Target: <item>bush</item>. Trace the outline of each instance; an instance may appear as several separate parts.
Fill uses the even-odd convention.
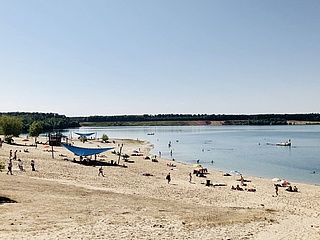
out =
[[[85,136],[80,136],[79,138],[81,142],[86,143],[84,142],[88,141],[87,137]]]
[[[0,172],[2,172],[2,171],[5,167],[5,163],[1,162],[0,163]]]
[[[105,134],[103,134],[101,139],[102,139],[103,142],[107,142],[109,139],[109,137]]]

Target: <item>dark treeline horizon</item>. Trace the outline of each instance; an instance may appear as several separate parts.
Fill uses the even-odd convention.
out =
[[[97,116],[79,117],[70,117],[73,119],[77,120],[81,122],[105,122],[128,121],[188,121],[195,121],[199,120],[208,121],[213,121],[244,120],[242,121],[251,120],[274,119],[280,119],[288,121],[292,120],[301,121],[320,121],[320,113],[308,113],[306,114],[154,114],[132,115],[123,115],[103,116],[95,115]]]
[[[0,113],[0,116],[5,115],[19,117],[23,120],[23,130],[27,130],[31,124],[35,121],[41,122],[44,130],[62,129],[74,127],[80,127],[82,123],[116,123],[114,124],[129,122],[145,122],[186,121],[204,121],[206,125],[213,121],[223,121],[225,125],[284,125],[288,124],[288,121],[301,121],[320,122],[320,113],[292,114],[153,114],[131,115],[117,115],[109,116],[107,115],[103,116],[69,117],[55,113],[24,112],[23,112],[9,112],[5,113]]]

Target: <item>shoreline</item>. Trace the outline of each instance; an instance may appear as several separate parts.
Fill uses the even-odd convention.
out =
[[[187,164],[157,157],[158,163],[143,159],[150,151],[152,144],[147,142],[139,142],[135,140],[126,140],[114,139],[115,143],[108,144],[95,141],[84,143],[74,140],[76,146],[97,147],[114,146],[118,151],[118,144],[124,144],[123,153],[130,155],[133,149],[140,149],[144,156],[130,156],[131,163],[120,160],[120,165],[124,163],[128,167],[103,166],[105,177],[98,176],[98,167],[86,166],[65,160],[65,158],[72,160],[74,156],[66,148],[56,147],[55,159],[40,143],[37,148],[27,146],[29,153],[22,152],[27,147],[3,144],[0,153],[1,160],[6,163],[10,149],[18,149],[18,158],[22,158],[26,172],[14,171],[14,176],[6,175],[6,168],[0,175],[3,184],[0,196],[7,197],[18,202],[0,204],[4,224],[1,228],[0,237],[4,239],[18,238],[23,239],[64,239],[70,237],[74,239],[181,239],[280,239],[315,239],[320,236],[320,205],[318,201],[320,194],[320,186],[295,182],[299,189],[298,193],[286,192],[284,188],[279,188],[279,196],[275,198],[274,182],[268,179],[246,176],[247,184],[255,187],[256,192],[230,190],[231,186],[239,183],[238,176],[223,176],[223,171],[211,169],[204,179],[193,174],[191,184],[188,176],[194,167]],[[109,151],[102,154],[99,158],[105,161],[114,160],[118,157]],[[37,172],[32,172],[30,165],[31,159],[35,159]],[[205,187],[206,180],[210,180],[214,184],[225,184],[227,185]],[[170,172],[173,180],[168,184],[165,177]],[[177,167],[167,167],[171,162]],[[143,176],[142,173],[148,173],[152,176]],[[17,162],[14,162],[14,169],[17,169]],[[21,138],[16,141],[24,143]]]
[[[247,120],[222,120],[218,121],[218,120],[214,121],[194,120],[185,120],[187,121],[180,120],[172,121],[169,120],[165,121],[143,121],[127,122],[125,121],[120,123],[121,126],[237,126],[241,125],[254,126],[262,126],[259,124],[247,124]],[[104,127],[119,126],[119,122],[80,122],[80,127]],[[291,120],[287,120],[285,124],[279,124],[279,126],[294,125],[320,125],[320,121],[309,121]]]

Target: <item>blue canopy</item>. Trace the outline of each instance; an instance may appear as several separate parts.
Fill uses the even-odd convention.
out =
[[[80,136],[86,136],[87,137],[92,135],[96,133],[92,132],[94,133],[78,133],[76,132],[74,133]]]
[[[113,149],[114,148],[85,148],[73,146],[67,145],[63,143],[61,143],[62,146],[66,148],[70,151],[74,153],[75,155],[82,156],[88,156],[102,153],[103,152]]]

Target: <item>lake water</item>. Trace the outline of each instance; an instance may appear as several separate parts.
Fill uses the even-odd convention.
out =
[[[97,137],[107,134],[111,138],[121,138],[138,139],[150,141],[154,146],[151,153],[157,155],[161,152],[162,157],[193,165],[198,158],[202,166],[212,169],[228,172],[235,169],[245,175],[268,178],[280,178],[290,181],[320,184],[320,125],[289,125],[287,126],[179,126],[165,127],[161,126],[153,127],[84,127],[68,130],[65,134],[72,134],[73,138],[77,136],[74,132],[95,132]],[[292,142],[292,146],[275,146],[276,143],[288,141],[289,138]],[[171,148],[167,147],[169,142],[171,142]],[[148,133],[154,133],[154,135],[148,135]],[[172,149],[172,157],[170,152]]]

